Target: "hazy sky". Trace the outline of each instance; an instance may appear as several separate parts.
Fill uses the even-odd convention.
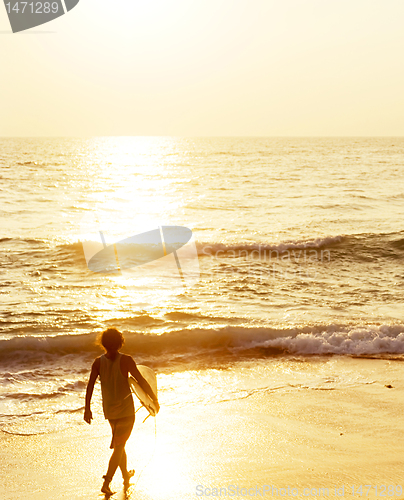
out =
[[[5,9],[0,4],[0,136],[157,135],[313,136],[336,135],[404,135],[404,0],[80,0],[79,4],[67,14],[49,23],[18,34],[12,34]]]

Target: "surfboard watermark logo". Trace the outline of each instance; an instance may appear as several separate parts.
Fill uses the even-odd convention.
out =
[[[13,33],[23,31],[43,24],[52,21],[73,9],[79,2],[79,0],[66,0],[36,1],[4,0],[4,3]]]
[[[198,254],[192,230],[185,226],[173,225],[165,225],[154,227],[148,230],[131,234],[127,231],[123,238],[115,239],[113,232],[113,224],[110,219],[108,224],[110,231],[103,230],[101,222],[102,218],[92,212],[81,219],[81,240],[88,269],[93,273],[125,278],[124,286],[163,287],[167,289],[179,288],[183,289],[196,283],[200,276]]]

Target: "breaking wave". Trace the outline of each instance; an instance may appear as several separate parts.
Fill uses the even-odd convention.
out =
[[[370,261],[380,258],[404,259],[404,232],[398,233],[378,233],[351,235],[339,235],[319,237],[288,241],[272,242],[206,242],[196,241],[197,250],[200,258],[212,257],[217,258],[230,257],[241,258],[272,259],[280,257],[286,253],[300,251],[294,255],[298,258],[304,252],[310,255],[310,251],[327,250],[331,251],[333,260]],[[14,258],[18,260],[24,258],[25,249],[28,256],[35,257],[35,252],[41,251],[46,252],[47,258],[55,264],[59,263],[63,265],[75,263],[81,267],[86,265],[82,243],[78,241],[69,243],[57,244],[41,240],[2,238],[0,244],[15,245],[19,248]]]
[[[252,327],[228,326],[220,328],[186,328],[160,334],[150,334],[127,332],[125,336],[126,342],[123,350],[137,358],[144,358],[152,360],[155,366],[163,366],[170,362],[175,362],[198,360],[208,365],[212,360],[218,361],[230,357],[235,361],[240,358],[268,357],[283,355],[351,355],[360,356],[390,354],[404,354],[404,325],[375,325],[359,326],[331,324],[280,329],[264,327]],[[73,355],[86,358],[100,354],[100,348],[95,344],[96,334],[85,335],[61,335],[54,337],[18,337],[0,341],[0,362],[5,364],[9,363],[36,364],[67,356],[71,362]]]

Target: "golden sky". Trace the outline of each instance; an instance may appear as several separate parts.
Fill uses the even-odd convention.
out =
[[[404,136],[404,2],[400,0],[106,0],[80,0],[79,4],[67,14],[49,23],[25,32],[12,34],[4,7],[0,6],[0,136],[176,135],[181,136]]]

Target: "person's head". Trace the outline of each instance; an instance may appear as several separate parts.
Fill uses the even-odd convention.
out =
[[[99,337],[99,344],[103,346],[106,351],[111,353],[119,351],[122,347],[124,343],[124,338],[121,332],[114,328],[109,328],[101,333]]]

